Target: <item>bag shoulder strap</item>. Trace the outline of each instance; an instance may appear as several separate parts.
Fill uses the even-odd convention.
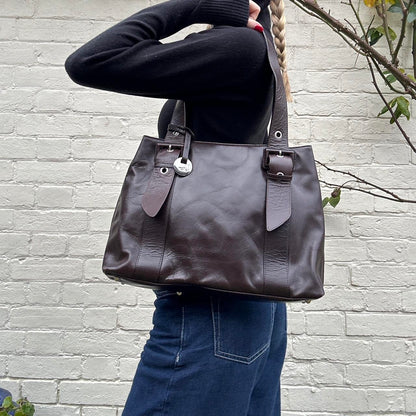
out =
[[[271,33],[262,31],[266,44],[269,63],[274,75],[274,87],[272,115],[268,137],[267,147],[263,149],[263,159],[262,164],[266,171],[267,176],[266,189],[266,225],[267,231],[272,231],[282,225],[291,215],[291,192],[290,185],[292,174],[294,152],[288,148],[288,125],[286,96],[282,77],[278,61],[277,53],[274,47]],[[173,169],[169,169],[164,173],[159,172],[159,166],[168,162],[173,163],[179,155],[177,147],[183,148],[181,163],[186,163],[190,144],[193,133],[186,125],[185,102],[178,99],[164,140],[170,145],[168,151],[163,146],[159,148],[156,154],[154,171],[142,200],[142,207],[147,214],[152,217],[157,215],[165,201],[173,183],[174,175]]]
[[[262,31],[266,44],[269,63],[274,75],[274,88],[272,114],[268,137],[268,147],[272,149],[288,149],[288,115],[286,95],[282,76],[278,60],[278,56],[273,43],[273,37],[270,31]],[[174,109],[170,123],[178,126],[186,126],[186,110],[184,100],[178,100]],[[166,140],[175,139],[176,136],[168,129]]]

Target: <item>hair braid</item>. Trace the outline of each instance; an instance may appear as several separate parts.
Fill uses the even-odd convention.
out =
[[[292,97],[290,87],[287,70],[286,48],[285,35],[285,25],[286,21],[284,13],[284,0],[270,0],[270,4],[272,25],[272,31],[276,48],[280,69],[281,67],[283,81],[286,94],[286,100],[292,102],[294,98]]]

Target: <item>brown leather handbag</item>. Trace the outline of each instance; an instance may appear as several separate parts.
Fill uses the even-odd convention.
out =
[[[186,125],[184,101],[178,101],[165,137],[161,139],[144,135],[137,152],[129,167],[114,213],[102,265],[103,271],[109,278],[125,283],[153,289],[171,288],[177,290],[191,288],[244,295],[260,300],[309,301],[324,296],[324,219],[320,188],[311,145],[288,147],[287,103],[276,51],[270,34],[264,31],[270,65],[274,74],[274,103],[267,144],[239,144],[199,141]]]

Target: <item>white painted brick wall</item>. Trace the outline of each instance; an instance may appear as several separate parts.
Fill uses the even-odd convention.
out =
[[[63,68],[64,60],[72,51],[114,23],[151,4],[152,0],[87,0],[0,0],[0,386],[11,390],[14,396],[27,395],[41,416],[120,416],[142,349],[151,328],[154,295],[150,290],[119,286],[101,274],[101,260],[113,208],[128,165],[143,134],[157,135],[157,117],[164,100],[127,96],[85,88],[71,82]],[[326,296],[309,304],[289,303],[289,344],[282,379],[283,416],[416,415],[416,206],[394,203],[362,194],[345,191],[337,209],[326,207]],[[364,59],[351,50],[324,25],[287,2],[286,7],[289,74],[295,103],[289,103],[290,121],[289,129],[292,145],[312,143],[316,158],[333,166],[354,171],[405,196],[416,198],[415,159],[395,127],[384,118],[374,117],[383,105],[374,90]],[[350,17],[347,7],[333,0],[320,3],[339,18]],[[415,130],[415,117],[402,123],[411,137]],[[194,30],[206,28],[198,25],[171,37],[177,39]],[[405,62],[410,65],[410,41],[407,37]],[[341,178],[320,170],[321,174],[340,183]]]

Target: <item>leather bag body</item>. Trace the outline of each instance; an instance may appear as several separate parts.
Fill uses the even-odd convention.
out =
[[[125,283],[154,289],[173,288],[178,290],[188,287],[250,296],[258,300],[267,299],[286,301],[309,301],[324,296],[324,219],[321,194],[312,147],[308,145],[293,147],[288,146],[287,104],[276,52],[270,34],[263,32],[275,83],[273,110],[267,144],[238,144],[198,141],[191,130],[186,127],[184,102],[178,100],[165,139],[144,136],[128,170],[114,213],[102,264],[103,271],[109,278]]]

